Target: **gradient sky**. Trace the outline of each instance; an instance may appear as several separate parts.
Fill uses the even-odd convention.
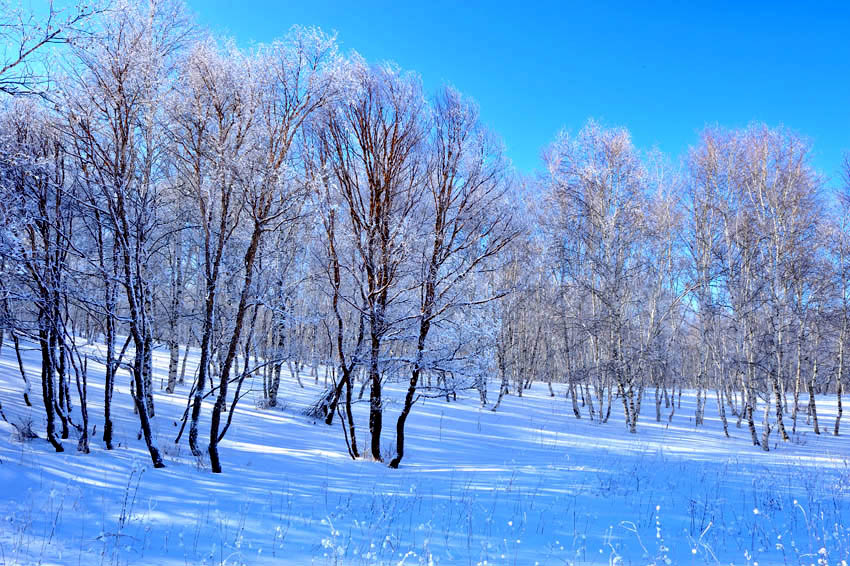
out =
[[[738,127],[754,121],[787,126],[809,137],[815,145],[814,165],[835,183],[843,150],[850,150],[850,2],[618,2],[454,2],[443,0],[404,2],[305,0],[188,0],[200,23],[245,45],[279,38],[292,24],[313,25],[336,31],[344,51],[356,50],[371,61],[391,60],[420,74],[428,92],[447,82],[478,101],[484,121],[504,139],[509,156],[520,171],[530,172],[541,166],[540,151],[562,127],[576,132],[590,116],[609,126],[626,126],[641,150],[656,146],[676,159],[697,141],[699,131],[707,125]]]

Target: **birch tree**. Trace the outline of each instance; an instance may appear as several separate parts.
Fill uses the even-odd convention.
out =
[[[380,440],[383,426],[382,377],[382,348],[388,335],[394,328],[391,309],[402,296],[401,286],[412,250],[408,241],[422,194],[426,165],[421,154],[424,141],[426,107],[418,78],[388,66],[370,66],[356,59],[351,68],[356,90],[332,112],[322,130],[321,147],[344,205],[345,219],[356,255],[349,271],[356,273],[362,270],[363,278],[357,280],[359,297],[350,302],[361,306],[368,325],[368,367],[370,390],[370,452],[375,460],[382,461]]]
[[[75,48],[80,67],[69,70],[74,74],[64,95],[66,128],[73,145],[73,152],[84,173],[92,197],[88,204],[108,221],[115,239],[120,284],[123,288],[128,310],[128,325],[134,349],[132,390],[143,434],[155,468],[164,466],[153,436],[151,421],[154,413],[152,383],[153,318],[151,264],[157,252],[156,239],[171,229],[167,220],[158,215],[162,185],[160,162],[163,139],[160,124],[163,102],[169,88],[168,78],[174,73],[177,56],[191,30],[182,13],[180,5],[164,0],[153,0],[144,4],[123,4],[104,21],[102,30],[88,42]]]
[[[459,308],[473,308],[495,298],[466,287],[474,272],[490,268],[492,261],[517,234],[503,199],[510,186],[500,148],[480,124],[477,109],[453,89],[447,88],[439,94],[433,105],[433,136],[429,150],[429,165],[422,211],[426,219],[424,229],[425,251],[418,260],[416,285],[419,297],[418,305],[415,353],[411,364],[411,374],[402,409],[396,424],[396,453],[389,466],[397,469],[404,455],[405,424],[415,402],[421,374],[435,364],[450,367],[453,355],[437,354],[428,339],[431,329]],[[447,350],[455,352],[459,349],[452,345]]]

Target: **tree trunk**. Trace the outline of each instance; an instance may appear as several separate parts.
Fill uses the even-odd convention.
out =
[[[194,396],[192,404],[189,437],[189,443],[192,454],[196,458],[200,458],[202,453],[198,445],[198,424],[208,376],[211,353],[212,334],[214,327],[213,319],[215,307],[216,283],[212,278],[208,278],[206,288],[206,295],[205,308],[200,347],[200,357],[198,371],[197,382],[194,388]]]
[[[53,361],[50,351],[50,343],[48,326],[49,319],[47,314],[42,307],[39,318],[39,341],[42,359],[42,368],[41,372],[43,401],[46,413],[47,425],[47,439],[57,452],[63,452],[64,448],[56,435],[55,429],[54,394],[53,388],[54,384],[53,377]]]
[[[783,441],[788,441],[790,438],[785,429],[783,418],[783,406],[781,393],[779,383],[779,378],[775,373],[772,379],[776,406],[776,419],[779,432]]]
[[[133,398],[139,417],[141,428],[154,468],[163,468],[165,467],[158,449],[153,440],[151,428],[151,423],[147,408],[147,396],[144,372],[145,363],[148,358],[149,354],[146,350],[146,346],[147,340],[139,338],[135,331],[136,336],[134,338],[136,352],[133,367],[133,376],[135,386],[133,390]]]
[[[765,452],[769,451],[769,436],[771,431],[771,427],[769,422],[770,404],[770,398],[768,397],[765,406],[763,421],[763,434],[761,444],[762,448]]]
[[[371,453],[374,460],[378,461],[382,461],[380,442],[382,427],[382,403],[381,376],[379,370],[379,354],[380,342],[377,334],[373,329],[371,340],[369,377],[371,386],[370,397],[370,406],[369,421]],[[373,328],[377,321],[372,321]]]
[[[491,409],[494,413],[498,408],[509,387],[509,381],[505,361],[505,355],[501,347],[502,346],[497,346],[497,358],[500,375],[500,387],[497,401]]]
[[[32,405],[29,396],[31,389],[30,383],[27,376],[22,359],[20,348],[19,338],[15,332],[11,330],[10,334],[13,341],[20,374],[24,382],[23,398],[27,407],[31,407]]]
[[[90,452],[89,444],[88,425],[87,394],[87,356],[80,363],[80,367],[74,366],[78,396],[79,396],[82,422],[80,429],[80,437],[78,443],[78,451],[87,454]]]
[[[718,411],[723,427],[724,434],[728,439],[730,436],[728,430],[728,425],[724,403],[723,399],[724,395],[722,386],[718,386],[716,391]]]
[[[813,420],[813,425],[814,433],[818,435],[820,434],[819,422],[817,412],[815,394],[815,377],[817,373],[817,362],[815,362],[815,368],[813,377],[808,382],[809,403],[808,404],[809,412]]]
[[[169,316],[169,358],[168,379],[166,392],[170,394],[174,392],[177,382],[177,374],[179,359],[179,345],[178,326],[183,287],[182,248],[182,232],[178,230],[176,241],[174,245],[174,258],[173,269],[175,273],[171,288],[171,302]]]
[[[253,278],[253,267],[263,230],[261,224],[255,220],[254,228],[249,246],[246,251],[243,263],[245,271],[240,298],[236,313],[234,327],[225,357],[221,367],[218,394],[211,415],[208,453],[210,458],[211,472],[216,473],[222,473],[222,468],[218,451],[218,444],[222,438],[219,432],[221,414],[226,406],[230,372],[236,356],[245,316],[248,306],[248,300]]]
[[[577,398],[576,385],[575,383],[569,383],[569,391],[571,399],[572,407],[574,414],[577,419],[581,419],[581,413]]]
[[[838,437],[839,433],[840,421],[842,416],[843,410],[842,401],[843,385],[841,373],[840,371],[837,380],[837,389],[836,393],[837,401],[837,411],[834,428],[834,435]]]

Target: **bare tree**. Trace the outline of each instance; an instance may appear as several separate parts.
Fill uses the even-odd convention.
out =
[[[835,387],[837,404],[837,412],[833,430],[834,435],[839,436],[840,424],[843,413],[843,401],[847,348],[850,326],[850,154],[846,154],[843,163],[843,187],[838,199],[838,216],[829,233],[829,248],[834,267],[833,278],[835,287],[836,305],[833,319],[838,330],[835,349],[836,353]]]
[[[80,64],[65,95],[67,132],[73,143],[75,155],[85,173],[92,197],[88,203],[109,222],[116,246],[120,284],[124,288],[128,314],[128,325],[134,348],[133,375],[133,395],[143,434],[155,468],[164,466],[153,437],[150,420],[154,413],[152,383],[153,317],[151,263],[158,251],[157,238],[172,228],[157,214],[160,209],[162,131],[160,127],[163,100],[168,88],[166,77],[173,73],[176,56],[191,31],[178,4],[164,0],[154,0],[145,5],[131,5],[110,15],[104,23],[104,29],[83,48],[76,50]]]
[[[331,113],[322,131],[321,146],[345,205],[346,221],[357,257],[351,272],[363,271],[358,291],[359,297],[351,302],[362,306],[368,325],[368,367],[370,388],[370,412],[369,423],[372,458],[382,460],[380,441],[383,419],[382,390],[382,347],[393,326],[390,309],[401,296],[400,286],[411,250],[407,242],[421,197],[426,167],[421,155],[424,133],[425,104],[418,79],[387,66],[371,67],[356,59],[351,68],[357,91]]]
[[[88,34],[92,17],[101,12],[96,3],[80,3],[70,8],[60,9],[55,6],[54,0],[48,0],[44,13],[33,13],[25,10],[22,3],[3,0],[0,4],[0,76],[0,92],[10,95],[44,95],[50,86],[49,67],[47,53],[52,47],[68,44]]]
[[[3,117],[4,143],[0,173],[2,177],[3,201],[7,210],[5,215],[3,255],[23,267],[25,275],[22,284],[29,292],[19,297],[34,305],[36,318],[31,328],[18,329],[30,333],[40,348],[42,394],[47,424],[47,439],[58,453],[64,450],[56,432],[56,418],[62,423],[61,438],[68,439],[70,400],[67,383],[66,356],[65,311],[63,307],[67,302],[66,263],[71,250],[69,244],[73,215],[66,190],[72,183],[58,133],[35,104],[24,102],[12,106]]]
[[[274,45],[261,60],[262,76],[266,78],[258,93],[255,167],[252,184],[246,186],[245,210],[249,224],[249,237],[243,260],[244,276],[235,315],[234,324],[220,372],[218,394],[211,416],[209,453],[212,472],[222,472],[217,446],[227,430],[227,426],[219,432],[221,413],[226,404],[229,374],[237,352],[244,320],[253,288],[254,266],[259,248],[265,235],[271,231],[287,232],[298,218],[306,194],[303,180],[293,176],[293,143],[305,121],[314,113],[333,101],[335,96],[336,46],[333,38],[314,30],[296,28],[285,41]],[[238,388],[230,414],[238,397]]]
[[[208,383],[211,363],[222,265],[230,243],[245,216],[249,190],[254,121],[259,98],[254,75],[254,66],[247,57],[232,48],[223,53],[211,41],[197,44],[189,55],[181,76],[173,106],[170,110],[172,126],[171,135],[175,166],[183,181],[182,189],[196,207],[195,214],[201,228],[203,300],[200,335],[200,358],[197,377],[191,394],[192,400],[189,443],[193,456],[200,457],[202,453],[198,440],[198,424]]]
[[[503,200],[510,185],[501,151],[479,122],[477,109],[452,89],[444,89],[434,102],[433,131],[423,214],[428,221],[424,228],[425,250],[421,257],[417,280],[419,302],[416,317],[418,328],[414,357],[411,364],[411,375],[403,406],[396,425],[396,454],[388,466],[397,469],[404,455],[405,424],[415,402],[421,374],[436,365],[448,366],[454,354],[436,353],[427,341],[432,327],[458,308],[473,308],[495,298],[470,289],[465,285],[474,271],[491,268],[491,262],[517,234]],[[456,352],[459,348],[450,344],[449,351]]]
[[[546,153],[552,214],[548,223],[554,244],[564,250],[558,255],[567,262],[563,270],[588,296],[592,318],[586,322],[597,371],[612,378],[623,404],[625,418],[630,431],[636,432],[636,392],[638,373],[644,351],[640,347],[630,353],[630,313],[635,304],[637,284],[644,276],[647,266],[643,254],[645,236],[642,211],[646,203],[647,174],[625,130],[605,130],[594,122],[590,122],[574,139],[563,133]]]

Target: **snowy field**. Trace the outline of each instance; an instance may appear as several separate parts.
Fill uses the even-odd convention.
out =
[[[65,441],[66,453],[54,454],[45,440],[16,441],[11,424],[0,423],[0,564],[296,564],[462,564],[466,565],[599,564],[846,564],[850,559],[850,437],[813,434],[803,418],[794,441],[777,446],[774,433],[769,454],[751,446],[746,429],[729,428],[733,438],[724,439],[712,397],[703,428],[693,427],[694,398],[686,394],[670,425],[655,422],[652,393],[645,400],[637,435],[628,435],[617,401],[609,424],[601,425],[575,419],[563,393],[551,399],[544,384],[536,384],[522,398],[507,396],[497,412],[479,408],[476,391],[459,395],[457,403],[431,399],[417,405],[408,422],[408,446],[401,470],[348,457],[338,424],[331,428],[300,415],[322,390],[308,379],[301,390],[288,375],[282,390],[283,409],[257,410],[251,395],[242,402],[221,451],[225,474],[215,476],[194,461],[184,439],[176,446],[177,422],[186,405],[187,385],[172,395],[157,392],[155,428],[168,468],[152,470],[131,406],[126,373],[120,374],[115,399],[116,437],[121,446],[108,453],[101,445],[103,376],[95,366],[89,382],[90,422],[98,425],[90,455],[77,454],[74,441]],[[34,420],[34,429],[43,437],[43,409],[24,407],[13,348],[5,346],[0,361],[0,400],[10,421]],[[390,385],[385,444],[390,447],[402,389]],[[41,403],[36,351],[25,353],[35,404]],[[821,422],[831,431],[836,409],[833,398],[818,399]],[[357,404],[359,442],[365,440],[367,403]],[[160,351],[156,360],[158,388],[167,368],[167,356]]]

